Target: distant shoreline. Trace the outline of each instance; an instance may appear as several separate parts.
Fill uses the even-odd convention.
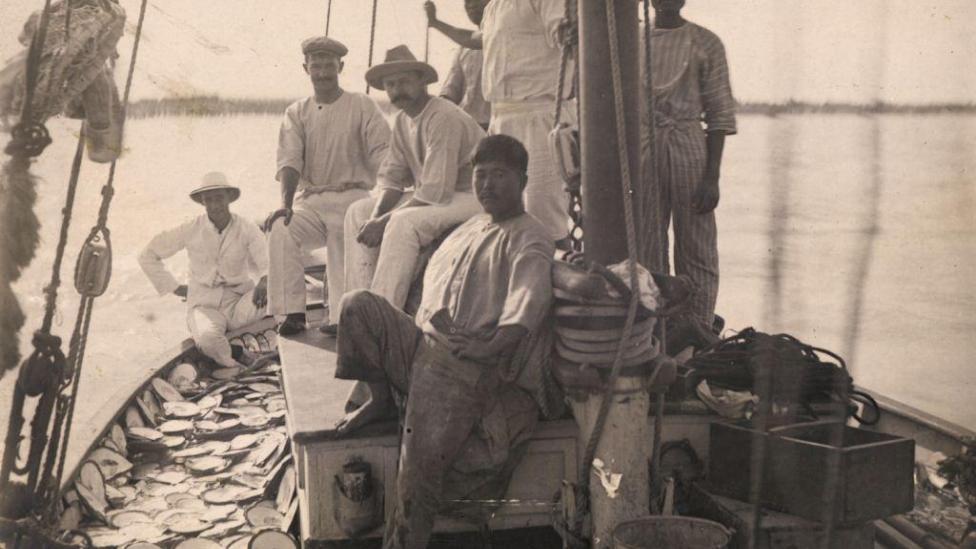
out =
[[[190,97],[137,100],[129,105],[127,115],[133,118],[149,118],[161,116],[197,116],[202,117],[236,115],[280,115],[294,99],[262,99],[222,98],[215,96],[195,96]],[[864,115],[889,114],[924,115],[929,114],[976,114],[976,103],[952,103],[921,105],[880,103],[868,104],[838,103],[816,103],[793,101],[784,103],[747,102],[738,105],[739,114],[756,114],[770,116],[793,114],[860,114]],[[383,98],[375,98],[383,110],[390,114],[390,104]]]

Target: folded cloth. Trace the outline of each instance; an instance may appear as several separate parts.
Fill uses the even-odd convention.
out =
[[[713,389],[709,387],[707,381],[703,380],[696,388],[696,392],[700,399],[711,409],[726,418],[734,419],[749,418],[755,406],[759,401],[759,397],[748,391],[736,391],[725,389]]]

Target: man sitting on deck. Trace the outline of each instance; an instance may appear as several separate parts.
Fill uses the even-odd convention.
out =
[[[283,335],[294,335],[305,328],[306,294],[302,252],[327,246],[326,276],[329,316],[321,331],[333,334],[338,317],[338,304],[344,290],[344,220],[348,207],[356,201],[367,197],[374,185],[377,172],[387,150],[391,130],[375,102],[368,95],[343,90],[338,81],[347,48],[337,40],[321,36],[305,40],[302,45],[305,62],[303,66],[312,83],[314,94],[292,104],[287,108],[279,133],[277,157],[277,178],[281,186],[282,206],[268,217],[266,227],[270,234],[269,312],[277,316],[286,315],[278,331]]]
[[[337,432],[344,435],[392,410],[394,396],[406,399],[394,515],[386,526],[385,548],[425,548],[435,516],[445,498],[446,479],[457,462],[471,459],[474,434],[504,431],[497,446],[487,445],[493,455],[500,449],[510,462],[520,454],[516,447],[530,436],[540,411],[521,379],[538,378],[537,373],[518,372],[515,384],[508,366],[517,347],[536,329],[548,311],[552,297],[551,270],[554,244],[544,225],[525,212],[522,195],[527,179],[528,154],[520,142],[506,135],[485,137],[474,154],[474,188],[484,213],[473,217],[453,232],[432,257],[425,273],[423,299],[415,321],[378,295],[363,290],[345,295],[339,326],[337,378],[367,381],[372,397],[338,423]],[[540,368],[538,361],[528,361],[524,369]]]
[[[477,122],[459,107],[444,98],[429,96],[426,86],[437,80],[437,72],[429,64],[418,61],[404,45],[388,50],[385,62],[370,68],[365,77],[370,85],[386,91],[392,104],[402,110],[396,116],[388,152],[378,174],[379,197],[363,199],[350,206],[345,222],[346,252],[346,291],[368,288],[402,310],[406,301],[421,248],[431,243],[446,230],[469,219],[481,211],[470,189],[471,167],[469,162],[472,151],[485,134]],[[405,191],[411,185],[414,192]]]
[[[229,184],[224,173],[212,172],[204,176],[203,185],[190,193],[190,198],[206,207],[206,213],[154,237],[138,257],[139,264],[161,296],[170,293],[187,300],[187,322],[194,341],[199,350],[223,367],[235,367],[241,365],[235,355],[245,362],[251,362],[252,357],[242,348],[231,349],[226,332],[246,325],[264,316],[266,301],[267,246],[265,238],[257,224],[230,212],[229,204],[240,196],[240,189]],[[189,284],[180,284],[164,265],[163,260],[184,249],[188,251],[189,263]],[[262,275],[256,285],[250,274]]]

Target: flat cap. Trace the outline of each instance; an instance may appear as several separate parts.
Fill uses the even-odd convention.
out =
[[[348,48],[340,42],[326,36],[316,36],[304,40],[301,45],[303,54],[307,55],[312,52],[319,51],[324,51],[332,53],[340,57],[345,56],[348,52]]]

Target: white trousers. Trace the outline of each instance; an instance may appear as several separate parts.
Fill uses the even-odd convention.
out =
[[[187,323],[193,339],[199,350],[222,366],[227,367],[238,365],[238,362],[233,359],[229,342],[226,336],[228,331],[240,328],[263,317],[265,313],[264,308],[259,309],[253,304],[253,284],[244,286],[230,287],[223,288],[218,304],[200,304],[189,307],[187,314]],[[247,287],[252,288],[244,292]]]
[[[300,198],[294,206],[291,222],[286,227],[282,219],[277,220],[272,228],[269,240],[269,270],[268,289],[269,313],[276,316],[305,312],[306,302],[303,253],[327,246],[326,271],[326,287],[330,323],[338,323],[339,302],[344,288],[344,218],[350,205],[369,196],[369,191],[353,189],[341,192],[324,192]]]
[[[349,209],[345,221],[346,253],[345,292],[365,288],[385,298],[395,307],[402,310],[412,283],[420,249],[429,244],[449,228],[459,224],[483,211],[472,192],[455,192],[450,204],[434,205],[402,209],[393,213],[386,227],[381,245],[377,248],[369,248],[356,241],[359,229],[369,218],[377,199],[372,197],[355,203]],[[406,192],[401,202],[410,198],[411,194]]]
[[[563,182],[556,169],[548,143],[548,136],[555,122],[552,101],[535,101],[522,103],[493,103],[489,135],[505,134],[517,139],[526,147],[529,157],[527,185],[523,193],[526,211],[531,214],[547,228],[553,241],[567,237],[570,231],[569,204],[569,194],[565,191]],[[576,120],[574,102],[563,102],[561,121],[575,126]]]

